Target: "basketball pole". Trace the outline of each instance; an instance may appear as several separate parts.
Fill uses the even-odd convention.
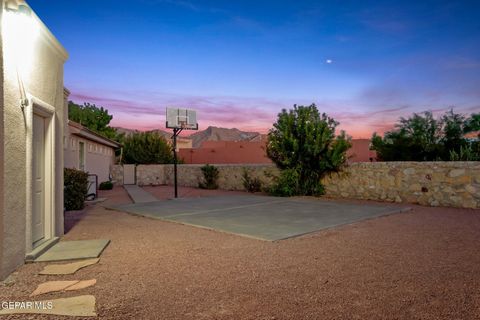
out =
[[[183,128],[173,128],[173,145],[174,165],[174,197],[177,198],[178,198],[178,194],[177,177],[177,154],[176,150],[177,144],[177,138],[178,134],[182,131]]]

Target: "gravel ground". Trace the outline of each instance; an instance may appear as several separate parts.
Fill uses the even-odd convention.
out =
[[[96,286],[76,292],[39,296],[39,300],[93,293],[97,299],[97,311],[101,319],[480,319],[480,210],[475,210],[413,206],[413,211],[365,221],[278,242],[267,242],[106,210],[98,205],[90,208],[64,238],[69,240],[80,239],[109,238],[113,241],[104,252],[99,264],[81,270],[72,276],[36,276],[45,263],[28,264],[22,267],[13,275],[14,283],[9,286],[0,285],[0,301],[27,301],[29,295],[40,282],[51,280],[98,279]],[[121,187],[101,194],[109,198],[108,203],[129,203],[128,196]],[[63,319],[66,317],[28,316],[11,316],[4,319]],[[167,193],[168,187],[146,188],[155,194]]]

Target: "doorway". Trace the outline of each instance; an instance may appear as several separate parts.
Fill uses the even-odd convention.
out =
[[[46,179],[46,125],[47,121],[44,117],[34,114],[33,117],[33,170],[32,174],[33,186],[33,197],[32,220],[32,240],[33,244],[40,242],[45,238],[46,196],[47,196]]]

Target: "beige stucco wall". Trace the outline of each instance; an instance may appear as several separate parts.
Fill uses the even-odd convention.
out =
[[[5,196],[4,191],[4,144],[4,114],[4,93],[3,86],[4,88],[3,65],[3,45],[2,18],[3,10],[0,10],[0,280],[6,278],[6,272],[3,267],[4,263],[3,261],[4,257],[3,250],[4,245],[3,241],[4,235],[4,217],[5,207],[4,200]],[[3,8],[3,0],[0,0],[0,8]]]
[[[2,213],[4,226],[3,243],[2,264],[0,268],[0,276],[4,277],[24,262],[25,255],[32,249],[31,236],[32,194],[33,189],[32,178],[32,129],[33,109],[38,108],[53,112],[51,119],[53,133],[52,146],[55,151],[50,159],[53,169],[52,192],[52,220],[49,225],[53,230],[49,233],[58,235],[63,233],[63,147],[63,113],[64,107],[63,84],[63,65],[67,58],[66,52],[37,17],[33,13],[30,20],[32,29],[35,33],[30,32],[22,34],[21,43],[17,32],[11,24],[13,20],[4,18],[9,14],[3,13],[2,20],[2,32],[4,80],[4,99],[3,108],[4,126],[3,130],[4,138],[4,209]],[[30,102],[28,106],[22,109],[19,102],[22,97],[17,74],[21,77]]]
[[[361,199],[396,202],[416,203],[431,206],[445,206],[469,208],[480,208],[480,162],[377,162],[375,163],[352,163],[342,174],[334,174],[324,180],[327,196],[341,198]],[[258,177],[263,181],[264,187],[270,185],[272,181],[271,176],[278,174],[278,170],[272,165],[215,165],[219,170],[219,188],[229,190],[244,190],[242,179],[242,173],[246,168],[252,177]],[[137,185],[152,185],[173,184],[173,165],[138,165],[137,170]],[[201,170],[202,165],[178,165],[178,182],[180,186],[197,187],[203,176]],[[121,184],[122,166],[115,166],[112,172],[118,183]]]

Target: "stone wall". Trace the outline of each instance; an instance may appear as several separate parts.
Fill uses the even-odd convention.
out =
[[[336,197],[398,202],[417,203],[422,205],[437,206],[445,206],[471,208],[480,208],[480,162],[378,162],[374,163],[354,163],[344,173],[332,175],[324,181],[327,195]]]
[[[353,163],[344,172],[327,177],[324,181],[327,196],[333,197],[398,202],[415,203],[432,206],[445,206],[471,208],[480,208],[480,162],[376,162],[372,163]],[[247,169],[251,177],[259,177],[265,186],[271,185],[272,180],[271,176],[278,175],[278,169],[273,165],[264,164],[238,165],[230,165],[220,164],[215,166],[219,169],[219,188],[227,190],[244,190],[242,177],[243,171]],[[173,184],[173,165],[138,165],[137,170],[137,185],[156,185]],[[197,187],[203,176],[201,170],[202,165],[178,165],[178,182],[180,186]],[[116,166],[111,173],[119,185],[123,179],[122,171],[120,166]]]
[[[114,165],[111,167],[111,171],[112,181],[114,185],[123,185],[123,166],[121,165]]]
[[[244,190],[242,176],[244,170],[248,170],[250,177],[259,177],[267,184],[271,183],[271,178],[267,177],[269,171],[272,175],[278,171],[274,166],[269,164],[265,165],[261,164],[241,165],[219,164],[214,166],[219,169],[219,178],[218,182],[220,189],[229,190]],[[173,165],[137,165],[136,170],[136,180],[138,185],[172,185],[174,180]],[[180,186],[198,187],[199,182],[203,180],[203,175],[201,169],[202,165],[190,164],[192,165],[178,165],[178,182]],[[123,185],[123,168],[119,165],[115,165],[112,169],[112,175],[115,185]]]

